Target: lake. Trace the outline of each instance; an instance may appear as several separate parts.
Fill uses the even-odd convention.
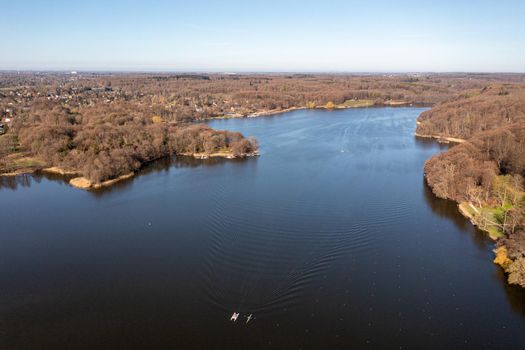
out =
[[[102,191],[88,192],[72,188],[62,178],[39,175],[0,180],[0,349],[458,349],[523,349],[525,345],[525,292],[506,284],[502,271],[493,263],[493,244],[459,214],[454,203],[435,198],[423,181],[424,160],[447,148],[429,140],[416,139],[413,135],[420,108],[371,108],[330,111],[304,110],[263,118],[219,120],[208,123],[215,128],[236,130],[259,139],[262,156],[243,160],[196,160],[184,158],[158,161],[144,169],[139,176]],[[241,313],[236,323],[229,320],[233,312]]]

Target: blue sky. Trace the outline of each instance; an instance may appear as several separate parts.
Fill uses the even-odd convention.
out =
[[[334,72],[467,71],[525,72],[525,0],[385,1],[324,0],[208,1],[201,0],[179,1],[101,1],[44,1],[0,0],[0,69],[131,70],[212,71],[327,71]]]

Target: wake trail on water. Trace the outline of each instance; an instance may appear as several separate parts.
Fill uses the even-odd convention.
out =
[[[204,266],[205,296],[210,303],[227,313],[240,312],[245,314],[267,312],[288,308],[298,302],[303,291],[310,285],[312,281],[322,275],[338,257],[351,251],[365,250],[371,245],[371,237],[360,221],[347,222],[342,225],[334,225],[335,219],[344,217],[345,213],[322,213],[327,204],[319,198],[315,202],[303,200],[279,203],[279,206],[261,200],[249,203],[241,199],[227,200],[227,191],[219,185],[213,194],[214,208],[207,221],[210,233],[210,243]],[[313,230],[309,228],[309,221],[320,222]],[[325,219],[315,218],[316,213],[321,213]],[[297,227],[286,222],[302,223]]]
[[[341,141],[341,153],[344,153],[349,151],[346,146],[347,145],[347,141],[346,138],[349,127],[346,127],[344,130],[343,135]]]
[[[212,209],[205,218],[208,232],[208,247],[203,263],[202,278],[204,299],[227,315],[237,312],[252,314],[279,312],[302,302],[315,281],[326,274],[335,261],[345,255],[351,255],[353,259],[361,257],[366,258],[375,241],[387,235],[392,224],[409,215],[413,208],[405,195],[389,192],[389,183],[379,176],[371,189],[358,192],[367,194],[358,200],[349,198],[350,208],[344,205],[335,205],[332,196],[341,196],[339,190],[328,187],[332,192],[326,192],[326,180],[333,176],[330,169],[322,167],[309,175],[303,191],[300,183],[291,190],[280,188],[281,192],[273,194],[271,189],[261,193],[258,186],[251,186],[247,192],[228,187],[223,183],[218,183],[210,194]],[[374,117],[367,116],[324,127],[330,134],[343,130],[340,143],[342,150],[346,150],[349,143],[374,130]],[[349,161],[343,161],[337,167],[352,170]],[[368,161],[374,166],[379,158],[371,157]],[[334,201],[345,203],[343,196]],[[352,196],[354,191],[343,192]],[[351,172],[348,182],[353,179]]]

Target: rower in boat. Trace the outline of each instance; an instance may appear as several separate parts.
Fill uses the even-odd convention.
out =
[[[230,319],[230,321],[234,321],[235,322],[239,316],[239,313],[234,312]]]

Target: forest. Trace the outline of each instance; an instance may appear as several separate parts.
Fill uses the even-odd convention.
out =
[[[496,85],[486,87],[473,94],[464,95],[439,105],[421,115],[418,122],[417,133],[439,137],[452,137],[466,141],[451,147],[451,149],[428,160],[425,166],[426,179],[435,194],[439,197],[453,200],[460,203],[460,209],[472,222],[498,240],[495,262],[501,265],[508,274],[509,282],[525,287],[525,191],[524,187],[525,169],[525,88],[521,85]]]
[[[252,155],[257,153],[257,141],[235,132],[214,130],[197,122],[213,118],[242,117],[269,114],[293,108],[343,108],[398,105],[430,105],[456,99],[462,94],[493,94],[492,84],[500,84],[498,97],[505,91],[504,108],[508,109],[511,101],[519,100],[519,96],[507,91],[524,82],[524,75],[448,74],[371,74],[367,75],[255,74],[240,75],[234,74],[70,73],[0,72],[0,117],[8,132],[0,136],[0,173],[25,172],[51,166],[78,173],[96,184],[137,170],[150,161],[173,154],[206,156],[213,154],[235,157]],[[437,122],[437,118],[422,117],[422,121],[431,120]],[[506,114],[516,114],[512,108]],[[438,124],[429,126],[437,130]]]
[[[462,211],[478,226],[498,239],[497,260],[509,274],[509,281],[525,286],[525,76],[520,74],[236,74],[104,73],[68,73],[0,72],[0,114],[3,133],[0,137],[0,174],[14,174],[34,171],[49,167],[57,167],[65,173],[75,173],[94,183],[115,179],[138,170],[150,161],[173,155],[243,157],[257,154],[257,140],[234,131],[215,130],[201,123],[207,119],[260,116],[298,108],[323,108],[328,109],[385,106],[433,106],[418,118],[416,134],[428,137],[453,138],[463,142],[432,158],[425,165],[426,181],[437,196],[458,202]]]

